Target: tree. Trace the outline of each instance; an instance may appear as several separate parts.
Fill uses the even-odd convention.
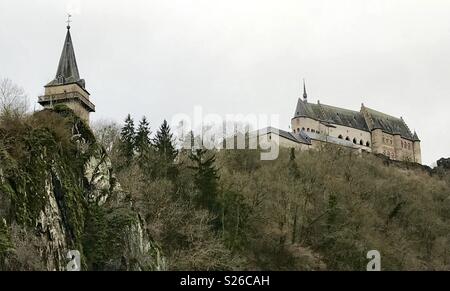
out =
[[[23,88],[13,83],[10,79],[5,78],[0,80],[0,114],[13,114],[22,115],[27,112],[28,107],[28,103],[27,96]]]
[[[190,168],[195,170],[196,172],[194,176],[194,184],[198,190],[198,194],[196,200],[198,206],[209,210],[214,213],[218,210],[217,204],[218,188],[218,179],[219,181],[218,171],[215,165],[215,154],[207,156],[208,151],[205,149],[197,149],[191,153],[189,157],[196,164]]]
[[[117,145],[117,142],[120,138],[120,134],[121,128],[116,122],[112,121],[103,120],[99,120],[92,124],[92,129],[98,143],[103,146],[110,157],[113,153],[114,146]]]
[[[173,135],[168,124],[165,119],[163,123],[157,132],[153,142],[156,149],[160,155],[162,157],[168,162],[172,163],[175,159],[178,153],[173,143]]]
[[[121,131],[121,136],[120,140],[121,142],[120,146],[120,150],[122,154],[126,159],[128,163],[131,162],[132,159],[134,155],[135,142],[135,138],[136,134],[135,133],[134,122],[129,113],[127,117],[125,120],[125,124]]]
[[[296,158],[295,154],[295,150],[294,148],[290,148],[290,156],[288,166],[290,176],[294,179],[298,179],[300,177],[300,173],[296,162],[295,160]]]
[[[137,152],[141,155],[146,151],[148,150],[151,145],[150,135],[151,133],[149,124],[146,117],[144,116],[140,122],[139,125],[136,135],[134,144]]]

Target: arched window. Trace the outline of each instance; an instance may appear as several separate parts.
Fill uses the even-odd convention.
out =
[[[307,128],[307,132],[310,132],[310,128]]]
[[[343,139],[343,136],[341,135],[338,136],[339,139]]]
[[[360,141],[360,145],[363,145],[364,144],[362,138]]]
[[[312,131],[310,132],[315,133],[315,130],[313,129],[310,130]]]
[[[305,128],[303,126],[302,131],[305,131]]]
[[[357,144],[357,141],[355,137],[353,140],[354,145],[355,144]]]
[[[370,145],[369,141],[367,141],[366,144],[367,147],[371,146]]]
[[[350,141],[350,138],[348,136],[344,139],[347,141]]]

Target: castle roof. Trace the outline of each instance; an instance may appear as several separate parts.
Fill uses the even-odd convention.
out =
[[[413,135],[408,127],[402,118],[397,118],[381,112],[365,107],[365,108],[370,116],[371,120],[370,130],[381,129],[385,132],[391,134],[399,134],[401,137],[412,140],[418,140],[417,134]]]
[[[54,80],[53,80],[44,87],[63,85],[76,83],[85,89],[85,81],[80,78],[75,55],[72,41],[70,31],[70,26],[67,26],[67,31],[65,40],[63,48],[59,62],[56,75]]]
[[[307,102],[299,99],[297,104],[296,111],[294,115],[296,117],[306,117],[314,119],[320,121],[355,128],[366,131],[369,131],[369,129],[362,113],[360,112],[341,108],[319,103],[316,104]]]
[[[294,114],[294,118],[301,117],[305,117],[328,123],[354,128],[365,131],[371,131],[375,129],[380,129],[385,132],[393,135],[398,134],[403,138],[415,141],[420,141],[416,133],[412,133],[402,118],[398,118],[363,106],[369,116],[367,121],[362,111],[355,111],[328,105],[319,102],[316,104],[310,103],[305,100],[298,99],[296,110]]]
[[[272,133],[277,134],[282,137],[295,142],[300,143],[311,145],[311,140],[309,136],[305,133],[304,132],[296,133],[289,132],[279,129],[272,127],[268,127],[258,131],[259,134],[268,133]]]

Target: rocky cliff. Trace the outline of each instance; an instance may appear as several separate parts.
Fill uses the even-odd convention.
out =
[[[152,241],[145,227],[145,223],[114,176],[113,167],[103,148],[99,146],[89,128],[66,107],[57,107],[53,111],[45,110],[25,119],[13,119],[0,122],[0,269],[27,269],[66,270],[68,263],[72,268],[75,261],[68,259],[68,251],[73,250],[80,252],[81,270],[164,270],[166,264],[158,246]]]

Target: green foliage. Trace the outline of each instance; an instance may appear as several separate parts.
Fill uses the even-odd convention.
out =
[[[206,149],[196,149],[189,155],[190,159],[194,162],[194,166],[190,167],[195,171],[194,178],[194,182],[198,192],[196,196],[195,200],[198,206],[209,210],[214,213],[217,213],[218,209],[217,201],[218,189],[218,171],[215,166],[215,154],[209,154]]]
[[[150,134],[151,134],[150,127],[150,126],[145,116],[144,116],[140,122],[139,125],[136,135],[135,140],[135,146],[136,150],[141,156],[147,151],[148,151],[151,145]]]
[[[157,132],[155,137],[153,143],[156,149],[160,155],[162,157],[169,162],[173,162],[177,156],[178,152],[175,148],[173,139],[173,135],[168,124],[165,119]]]
[[[135,143],[136,135],[134,126],[134,122],[129,113],[127,117],[125,120],[125,124],[123,128],[122,127],[120,142],[120,150],[122,154],[125,158],[128,164],[130,163],[134,155]]]
[[[50,221],[63,227],[67,248],[79,250],[82,255],[83,269],[136,269],[136,265],[144,269],[153,269],[151,262],[146,261],[151,256],[139,256],[133,252],[139,242],[129,242],[141,236],[146,232],[138,233],[136,228],[141,222],[137,213],[127,202],[116,201],[112,204],[115,179],[110,172],[110,188],[104,189],[109,198],[106,204],[99,206],[94,203],[89,203],[88,195],[92,190],[91,181],[86,181],[84,174],[86,163],[92,158],[102,160],[100,156],[104,151],[96,142],[93,134],[87,125],[65,106],[56,106],[54,110],[45,110],[23,118],[10,117],[0,120],[0,270],[19,269],[44,269],[43,261],[35,261],[48,255],[40,244],[57,235],[42,225],[43,213],[48,213],[48,206],[55,207],[61,222]],[[47,257],[51,261],[64,267],[66,262],[57,262],[57,258]],[[7,258],[8,264],[2,264]]]

